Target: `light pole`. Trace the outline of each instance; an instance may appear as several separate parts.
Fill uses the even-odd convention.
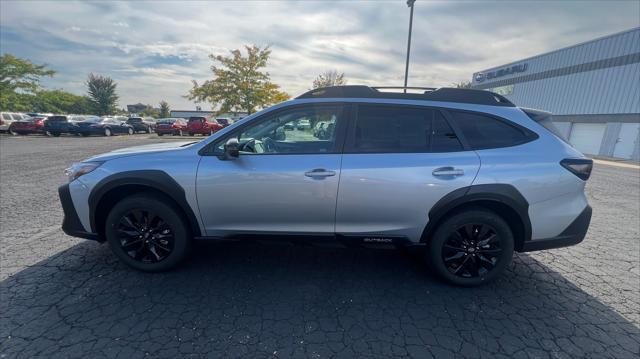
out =
[[[410,9],[410,17],[407,48],[406,59],[405,73],[404,80],[404,93],[408,92],[407,91],[406,86],[407,88],[408,74],[409,63],[410,51],[411,42],[412,26],[413,12],[414,8],[414,4],[416,0],[407,0],[407,5]]]

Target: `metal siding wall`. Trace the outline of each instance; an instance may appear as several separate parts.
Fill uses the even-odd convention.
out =
[[[568,139],[570,135],[570,132],[572,124],[571,122],[553,122],[556,127],[564,137],[566,139]]]
[[[614,149],[618,139],[622,123],[608,123],[601,143],[600,151],[599,155],[606,156],[613,156]]]

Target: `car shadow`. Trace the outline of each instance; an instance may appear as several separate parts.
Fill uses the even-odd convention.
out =
[[[170,272],[153,274],[134,271],[119,263],[105,245],[83,242],[15,274],[0,283],[0,353],[8,357],[254,357],[414,357],[419,358],[478,357],[610,357],[615,358],[638,357],[640,330],[636,326],[529,255],[517,255],[509,271],[497,281],[481,287],[463,288],[447,285],[434,278],[416,255],[401,251],[308,247],[283,244],[235,242],[219,243],[198,243],[192,256],[184,265]]]

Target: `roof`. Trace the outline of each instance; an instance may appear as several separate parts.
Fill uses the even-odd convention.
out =
[[[295,98],[298,99],[327,98],[373,98],[419,100],[464,103],[497,106],[503,106],[514,107],[514,104],[502,96],[485,90],[450,88],[432,88],[406,87],[408,89],[420,89],[425,91],[422,93],[407,93],[380,91],[382,89],[404,89],[405,87],[372,87],[361,85],[349,85],[345,86],[334,86],[315,89],[309,91]]]

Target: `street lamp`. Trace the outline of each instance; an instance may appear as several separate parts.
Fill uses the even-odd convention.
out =
[[[404,93],[408,92],[407,91],[406,86],[407,88],[408,72],[409,65],[410,49],[411,43],[412,25],[413,13],[415,0],[407,0],[407,5],[410,9],[410,17],[407,48],[406,59],[405,73],[404,80]]]

